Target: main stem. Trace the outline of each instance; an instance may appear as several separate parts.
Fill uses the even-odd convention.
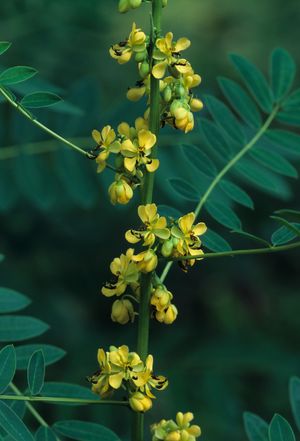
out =
[[[150,304],[151,288],[151,273],[147,274],[143,274],[141,280],[140,304],[139,311],[137,347],[137,351],[144,362],[148,353],[149,339]],[[158,138],[160,126],[160,104],[159,81],[151,75],[150,90],[150,106],[149,129]],[[153,65],[153,59],[152,55],[156,40],[161,31],[161,22],[162,0],[152,0],[152,20],[150,57],[150,64],[151,70]],[[154,183],[154,173],[150,173],[146,172],[142,188],[142,204],[147,204],[152,203]],[[144,437],[144,416],[141,412],[134,414],[133,441],[143,441]],[[152,150],[152,157],[155,158],[157,154],[157,144]]]

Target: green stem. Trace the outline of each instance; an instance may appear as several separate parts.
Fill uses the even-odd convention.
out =
[[[151,281],[152,275],[151,273],[143,274],[141,278],[141,288],[139,314],[137,345],[137,351],[144,362],[148,353],[149,341],[150,303],[151,292],[152,286]],[[150,86],[150,103],[149,130],[156,135],[158,140],[160,125],[160,100],[159,81],[151,75]],[[161,22],[162,0],[152,0],[152,22],[151,37],[150,60],[151,69],[153,65],[153,59],[152,55],[156,40],[161,31]],[[142,199],[142,204],[147,204],[152,203],[154,183],[154,173],[146,173],[141,191]],[[139,412],[134,415],[132,441],[143,441],[144,437],[144,415]],[[157,155],[157,144],[152,150],[151,157],[155,158]]]
[[[274,119],[276,115],[279,110],[279,106],[277,104],[263,125],[256,134],[240,151],[236,156],[230,160],[214,179],[201,199],[195,209],[195,214],[197,218],[200,212],[211,193],[222,179],[241,158],[250,150],[263,135],[269,127]],[[172,262],[168,262],[164,269],[160,279],[165,280],[172,266]]]
[[[51,404],[68,404],[89,405],[93,404],[98,405],[113,405],[128,406],[128,401],[108,400],[92,400],[80,399],[64,397],[58,397],[36,396],[30,396],[22,395],[22,393],[17,389],[15,385],[10,385],[11,389],[17,394],[15,395],[0,395],[0,399],[3,400],[24,401],[29,402],[41,402]],[[36,418],[42,425],[47,426],[47,424],[37,412],[33,407],[34,413]],[[26,403],[27,407],[32,406],[28,403]],[[16,391],[18,390],[18,393]]]
[[[300,241],[291,244],[278,246],[273,246],[266,248],[247,249],[227,251],[226,252],[206,253],[202,255],[194,255],[196,256],[189,255],[178,258],[171,259],[173,261],[192,260],[197,258],[206,259],[221,257],[233,257],[237,255],[241,255],[264,254],[268,254],[285,251],[298,248],[300,247]],[[173,262],[168,262],[169,264]]]
[[[250,150],[267,130],[274,119],[279,110],[279,106],[275,106],[273,110],[263,125],[253,138],[244,146],[236,156],[229,161],[226,165],[214,179],[201,199],[195,210],[196,217],[199,215],[202,208],[206,202],[208,198],[212,192],[222,179],[227,172]]]
[[[11,97],[4,89],[0,87],[0,92],[9,103],[20,113],[28,119],[35,125],[44,131],[68,146],[86,157],[90,159],[94,159],[94,155],[84,150],[78,146],[64,138],[41,123],[22,107],[18,102],[14,101]]]

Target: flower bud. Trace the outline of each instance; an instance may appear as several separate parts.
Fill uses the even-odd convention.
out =
[[[129,3],[130,7],[134,9],[139,7],[141,5],[142,1],[143,0],[129,0]]]
[[[166,437],[165,436],[164,441],[180,441],[181,436],[179,431],[173,431],[169,433],[168,433]]]
[[[131,88],[128,90],[126,95],[128,100],[135,102],[139,100],[144,96],[145,92],[145,87],[133,87],[135,88]]]
[[[133,322],[134,318],[134,309],[132,303],[127,299],[120,299],[122,300],[117,300],[113,303],[112,308],[111,317],[112,321],[116,322],[120,324],[125,324],[129,322],[129,321]]]
[[[129,399],[129,402],[130,406],[134,411],[139,412],[145,412],[151,408],[152,407],[152,403],[151,399],[140,392],[134,392]]]
[[[172,91],[170,87],[168,86],[164,89],[163,96],[165,102],[169,102],[172,98]]]
[[[176,95],[180,98],[184,98],[186,95],[186,91],[184,87],[180,84],[178,84],[175,89]]]
[[[146,59],[147,55],[147,51],[142,51],[140,52],[136,52],[135,59],[135,60],[137,63],[142,62]]]
[[[111,202],[114,206],[117,203],[123,204],[123,205],[128,203],[129,201],[133,196],[133,191],[130,185],[123,179],[119,179],[118,181],[114,181],[110,186],[108,190],[109,195],[111,200]]]
[[[194,98],[192,98],[190,102],[190,107],[193,112],[200,111],[203,107],[203,102],[201,100]]]
[[[139,67],[139,73],[141,77],[142,78],[144,79],[150,72],[150,67],[148,61],[143,61]]]
[[[151,305],[155,306],[156,310],[158,311],[162,311],[166,309],[170,304],[171,301],[173,297],[172,293],[165,288],[167,287],[162,286],[158,286],[154,291],[151,298]]]
[[[171,324],[176,320],[178,313],[178,311],[175,305],[171,304],[164,310],[162,311],[157,311],[155,315],[156,319],[160,322],[166,324]]]
[[[162,0],[162,6],[165,7],[167,6],[168,2],[168,0]]]
[[[172,254],[173,248],[173,241],[174,240],[170,239],[165,241],[164,242],[161,248],[161,253],[164,257],[168,257]]]
[[[125,13],[130,9],[129,0],[119,0],[119,3],[118,8],[120,13]]]

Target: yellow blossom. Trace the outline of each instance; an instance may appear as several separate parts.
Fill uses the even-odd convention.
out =
[[[109,383],[109,377],[111,370],[106,354],[103,349],[99,349],[98,352],[98,356],[97,356],[100,369],[94,374],[87,379],[92,383],[92,391],[97,394],[104,398],[110,396],[113,391]]]
[[[155,314],[155,318],[160,322],[166,324],[171,324],[176,320],[178,313],[178,311],[175,305],[171,304],[170,304],[163,310],[157,310]]]
[[[166,289],[166,287],[162,285],[163,286],[159,286],[153,291],[150,302],[155,308],[158,311],[163,311],[169,306],[171,301],[173,297],[172,293]]]
[[[153,271],[156,267],[158,263],[158,259],[156,254],[154,250],[150,249],[133,256],[132,260],[137,263],[138,270],[142,272],[143,273],[148,273]]]
[[[199,111],[202,110],[203,106],[203,102],[201,100],[194,98],[192,98],[190,102],[190,107],[193,112]]]
[[[195,425],[190,425],[190,423],[194,417],[192,413],[188,412],[184,414],[182,412],[178,412],[176,416],[176,422],[172,420],[162,420],[158,423],[151,425],[151,431],[153,435],[152,441],[195,441],[195,439],[201,435],[201,430],[199,426]]]
[[[114,259],[110,265],[110,269],[115,278],[114,282],[106,283],[102,288],[102,294],[108,297],[115,296],[113,295],[119,296],[123,294],[126,290],[127,286],[138,281],[139,275],[138,268],[136,264],[132,261],[134,250],[129,248],[124,256],[122,253],[120,257]]]
[[[146,394],[149,398],[154,399],[155,397],[151,390],[153,388],[159,391],[164,390],[168,386],[168,382],[167,378],[161,375],[157,376],[153,374],[153,359],[152,355],[148,355],[146,359],[145,366],[143,370],[139,372],[135,372],[135,373],[132,377],[134,384],[138,387],[140,391]]]
[[[111,56],[118,61],[119,64],[123,64],[129,62],[133,54],[133,53],[137,53],[145,51],[146,47],[146,37],[145,33],[140,30],[142,29],[137,28],[135,23],[133,23],[131,33],[126,41],[112,46],[109,51]]]
[[[143,363],[137,353],[133,352],[129,352],[129,348],[125,345],[118,348],[112,347],[109,356],[109,360],[112,372],[109,378],[109,383],[112,388],[116,389],[120,388],[123,380],[128,380],[135,376],[137,371],[138,372],[143,369]]]
[[[133,140],[127,139],[121,143],[121,152],[124,157],[124,167],[130,172],[134,174],[136,173],[136,165],[145,165],[148,172],[152,172],[156,171],[159,165],[159,159],[153,159],[150,157],[152,149],[156,142],[156,136],[150,130],[140,129],[137,134],[137,138]]]
[[[181,52],[189,47],[191,43],[187,38],[181,38],[175,42],[173,40],[173,32],[168,32],[164,38],[157,39],[156,44],[158,51],[154,54],[154,58],[159,61],[154,66],[152,70],[153,76],[158,79],[163,78],[164,75],[168,66],[173,66],[181,73],[182,73],[188,70],[187,62],[183,59],[177,59]]]
[[[134,318],[134,309],[132,303],[127,299],[120,299],[122,300],[117,300],[113,303],[112,308],[111,317],[112,321],[116,322],[120,324],[125,324],[129,322],[129,321],[133,322]]]
[[[135,392],[130,396],[129,401],[130,406],[134,411],[139,412],[145,412],[152,408],[152,400],[141,392]]]
[[[113,182],[110,186],[108,190],[111,202],[114,206],[117,202],[118,203],[123,205],[128,203],[133,196],[133,192],[132,188],[126,180],[122,178],[120,178]]]
[[[153,203],[154,204],[140,205],[138,208],[138,214],[144,225],[145,229],[141,230],[137,230],[131,229],[126,232],[125,237],[128,242],[133,244],[138,242],[143,239],[143,245],[147,246],[151,246],[154,244],[156,237],[160,239],[167,240],[170,236],[170,232],[167,226],[167,222],[165,217],[160,217],[157,211],[157,206]]]
[[[106,165],[106,161],[108,158],[110,153],[119,153],[120,149],[120,141],[116,140],[116,136],[115,132],[112,128],[108,125],[103,128],[101,132],[97,130],[92,130],[92,136],[96,143],[98,147],[102,149],[101,153],[97,156],[96,161],[98,165],[97,172],[102,172]]]

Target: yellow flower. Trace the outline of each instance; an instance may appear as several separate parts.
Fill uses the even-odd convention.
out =
[[[130,406],[134,411],[139,412],[145,412],[152,408],[152,400],[141,392],[135,392],[130,396],[129,401]]]
[[[110,283],[106,283],[102,288],[102,294],[108,297],[115,296],[113,295],[119,296],[123,294],[126,290],[127,286],[138,281],[139,275],[138,268],[136,264],[132,261],[134,249],[128,249],[125,256],[123,253],[119,258],[116,258],[111,262],[110,269],[112,273],[115,277],[114,281]]]
[[[167,290],[165,286],[162,285],[158,287],[153,291],[152,296],[150,302],[156,309],[158,311],[163,311],[169,306],[173,296],[171,292]]]
[[[154,388],[159,391],[164,390],[168,386],[168,382],[167,378],[161,375],[157,376],[153,374],[153,356],[148,354],[145,364],[145,368],[140,372],[136,371],[132,378],[134,384],[138,387],[141,392],[147,394],[145,395],[152,399],[155,399],[155,396],[152,394],[151,389]]]
[[[207,228],[204,222],[201,222],[193,226],[195,219],[195,214],[191,212],[179,218],[178,222],[178,226],[172,226],[171,233],[178,241],[176,245],[176,249],[179,255],[198,255],[203,254],[203,252],[200,247],[201,247],[201,242],[199,236],[203,235],[207,230]],[[183,265],[188,265],[192,266],[196,261],[192,259],[183,263]]]
[[[138,117],[135,121],[135,127],[130,127],[128,123],[124,122],[120,123],[118,127],[118,132],[121,137],[123,141],[128,138],[132,141],[136,138],[139,131],[143,129],[148,131],[148,123],[145,118],[141,117]]]
[[[133,23],[131,33],[126,41],[112,46],[109,51],[111,56],[118,61],[119,64],[124,64],[128,62],[132,58],[133,53],[138,53],[146,51],[146,36],[144,32],[137,28],[135,23]]]
[[[143,273],[148,273],[153,271],[156,267],[158,263],[158,259],[156,254],[154,250],[150,249],[133,256],[132,260],[137,263],[138,270],[142,272]]]
[[[132,188],[126,180],[122,178],[120,178],[113,182],[110,186],[108,190],[111,202],[114,206],[117,202],[118,203],[123,205],[128,203],[133,196],[133,192]]]
[[[118,8],[120,13],[124,13],[128,11],[130,8],[134,9],[139,7],[141,5],[142,1],[143,0],[119,0],[119,3]]]
[[[157,310],[155,316],[158,321],[165,324],[171,324],[176,320],[178,313],[178,311],[175,305],[171,304],[169,304],[165,309],[161,310]]]
[[[124,162],[124,166],[127,170],[133,174],[136,174],[136,165],[145,165],[148,172],[152,172],[156,171],[159,165],[159,160],[150,158],[151,153],[152,149],[156,142],[156,136],[149,130],[142,129],[138,131],[137,138],[133,140],[127,139],[121,143],[121,154],[125,157]]]
[[[113,303],[112,308],[111,317],[112,321],[116,322],[120,324],[125,324],[129,322],[129,321],[133,322],[134,320],[134,309],[132,303],[127,299],[120,299],[122,300],[117,300]]]
[[[138,372],[142,370],[144,365],[137,353],[133,352],[129,352],[129,348],[125,345],[118,348],[112,347],[109,356],[109,360],[111,368],[111,373],[109,377],[109,383],[112,388],[116,389],[120,388],[123,380],[127,381],[131,379]]]
[[[104,398],[110,396],[113,391],[109,383],[109,376],[111,371],[107,356],[103,349],[99,349],[97,358],[100,368],[100,370],[87,379],[92,383],[92,391],[97,394]]]
[[[140,205],[138,208],[138,214],[140,218],[145,226],[145,230],[137,230],[131,229],[126,232],[125,237],[128,242],[133,244],[138,242],[143,239],[143,245],[147,246],[151,246],[154,244],[156,237],[160,239],[167,240],[170,236],[170,232],[167,226],[167,222],[165,217],[160,217],[157,211],[157,206],[153,203],[154,204]]]
[[[103,128],[101,132],[97,130],[92,130],[92,136],[96,143],[99,148],[104,150],[97,156],[96,161],[98,165],[97,172],[102,172],[106,165],[106,161],[108,158],[110,153],[119,153],[121,148],[120,141],[116,140],[116,136],[115,131],[111,128],[112,127],[108,125]]]
[[[158,423],[151,425],[151,431],[153,435],[152,441],[195,441],[195,439],[201,435],[201,430],[199,426],[195,425],[190,426],[190,423],[193,418],[193,414],[190,412],[183,414],[182,412],[178,412],[176,416],[176,422],[172,420],[162,420]]]
[[[189,47],[191,43],[187,38],[180,38],[177,42],[173,42],[173,32],[168,32],[164,38],[157,39],[156,46],[159,51],[154,54],[154,58],[160,62],[154,65],[152,72],[153,76],[158,79],[163,78],[164,75],[168,66],[173,66],[181,73],[188,71],[188,66],[186,60],[181,59],[177,60],[181,52]]]

